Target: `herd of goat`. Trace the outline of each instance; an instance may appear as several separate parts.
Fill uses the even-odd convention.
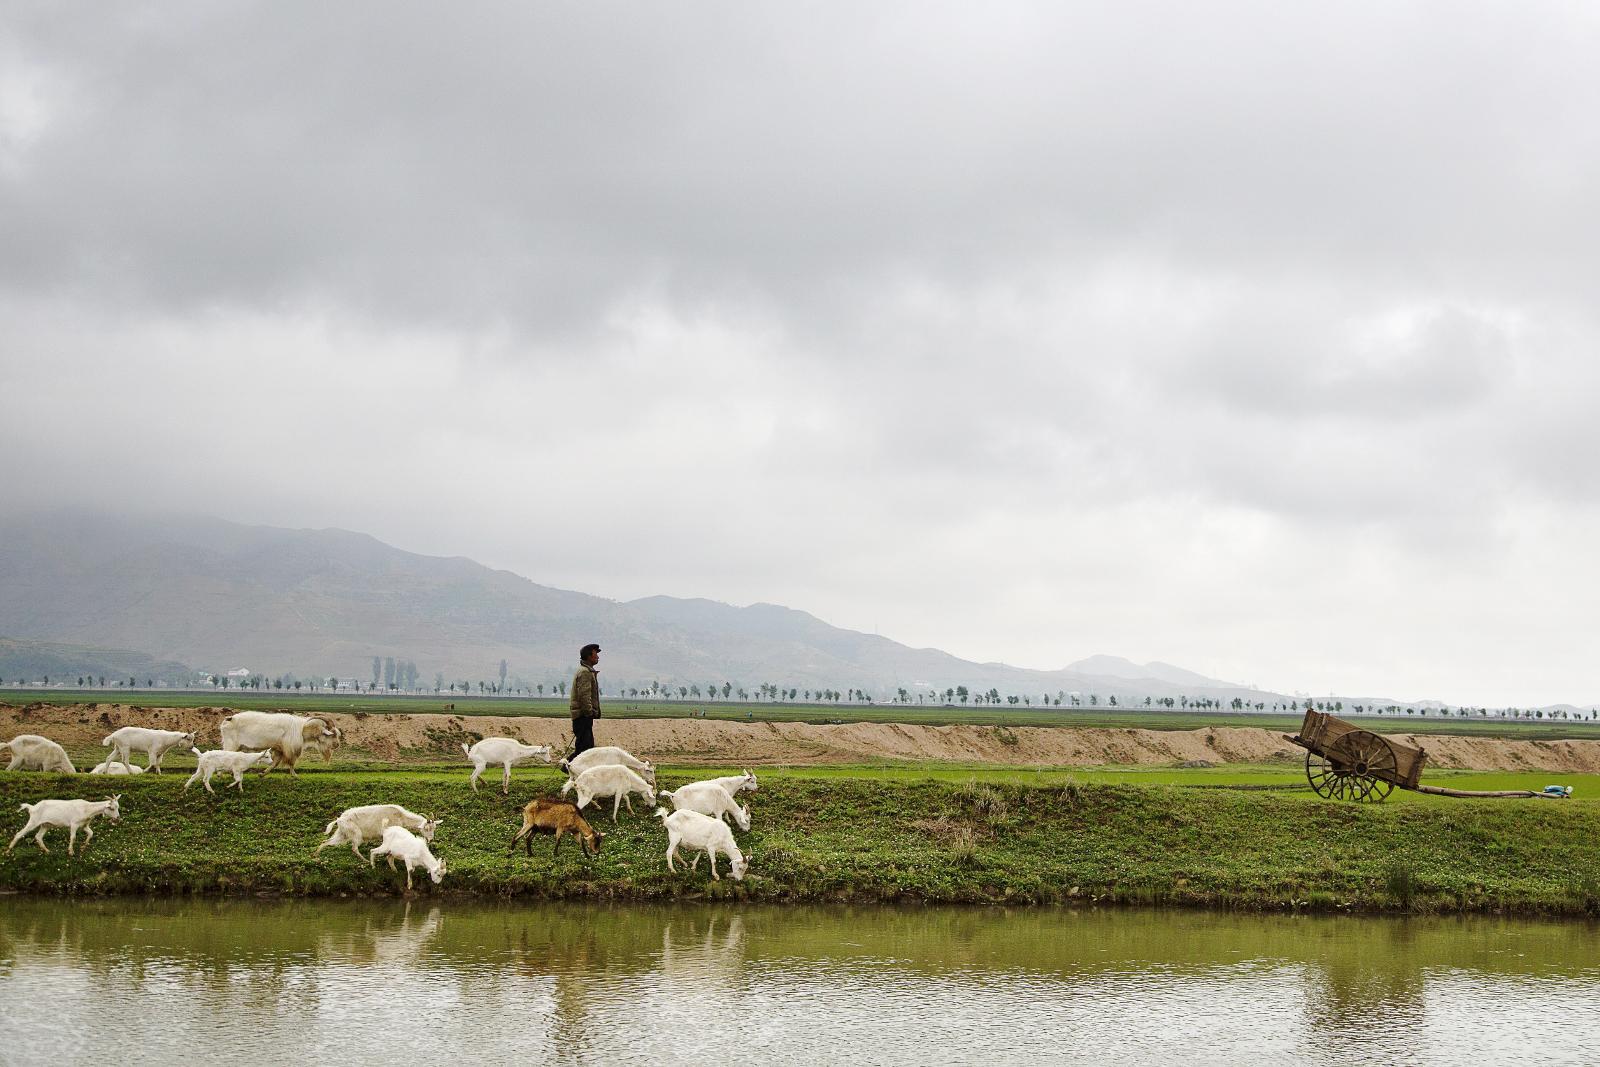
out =
[[[716,861],[726,855],[734,880],[743,880],[749,861],[737,846],[727,818],[743,832],[750,829],[750,808],[735,797],[758,788],[752,772],[692,783],[671,791],[657,789],[654,765],[617,747],[595,747],[558,763],[567,776],[558,798],[540,796],[527,804],[509,850],[522,843],[530,857],[535,834],[553,835],[557,855],[564,835],[576,839],[587,856],[597,855],[604,837],[580,813],[592,803],[610,798],[614,824],[623,805],[632,813],[631,797],[637,794],[654,809],[667,834],[666,865],[675,872],[680,847],[692,852],[691,870],[708,855],[713,879],[720,880]],[[127,726],[114,731],[101,742],[112,750],[107,759],[87,773],[106,775],[161,773],[162,759],[173,750],[187,746],[198,762],[184,789],[198,782],[210,793],[213,774],[227,772],[242,793],[245,771],[260,764],[263,775],[282,763],[294,774],[298,760],[312,751],[328,759],[343,733],[322,718],[243,710],[221,722],[222,749],[201,752],[194,733]],[[405,864],[407,890],[411,890],[413,870],[423,868],[435,884],[442,882],[447,866],[429,848],[441,819],[417,814],[398,804],[372,804],[346,809],[324,827],[327,838],[316,849],[345,845],[372,867],[381,855],[394,871],[397,859]],[[94,833],[91,823],[97,817],[120,820],[120,794],[100,800],[48,799],[20,806],[29,818],[8,844],[6,853],[31,832],[43,852],[45,831],[56,826],[69,830],[68,854],[74,856],[78,830],[84,831],[86,848]],[[469,781],[474,792],[487,766],[502,766],[502,792],[509,795],[511,766],[532,761],[556,762],[551,746],[529,745],[508,737],[491,737],[461,747],[473,768]],[[78,773],[62,746],[41,735],[25,734],[0,744],[12,756],[7,769]],[[135,751],[146,755],[145,768],[130,762]],[[360,847],[372,843],[364,858]]]

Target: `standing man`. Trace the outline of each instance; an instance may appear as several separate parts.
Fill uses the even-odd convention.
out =
[[[580,652],[581,665],[573,680],[569,705],[575,745],[572,756],[578,755],[594,746],[593,720],[601,716],[597,666],[601,647],[592,643],[583,646]]]

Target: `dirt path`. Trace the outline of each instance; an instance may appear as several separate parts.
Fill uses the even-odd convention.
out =
[[[663,762],[744,765],[854,763],[884,759],[1055,766],[1166,765],[1202,760],[1215,764],[1299,761],[1304,754],[1275,732],[1256,728],[1209,728],[1187,731],[1100,728],[944,726],[862,723],[836,725],[679,719],[601,719],[596,739]],[[481,736],[503,735],[562,747],[569,737],[567,721],[553,718],[443,715],[338,714],[324,716],[342,726],[349,747],[382,759],[435,760],[459,754],[459,745]],[[197,731],[202,748],[218,744],[217,724],[232,711],[225,708],[135,708],[113,704],[0,706],[0,739],[23,733],[41,733],[76,751],[97,747],[105,734],[125,724]],[[1429,766],[1444,768],[1600,773],[1600,741],[1513,741],[1487,738],[1400,734],[1391,737],[1427,749]]]

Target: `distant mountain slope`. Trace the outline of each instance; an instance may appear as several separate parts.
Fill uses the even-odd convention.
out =
[[[1071,664],[1065,669],[1088,675],[1129,680],[1158,680],[1181,686],[1212,688],[1228,688],[1235,684],[1209,678],[1195,672],[1157,661],[1139,665],[1123,658],[1109,655],[1095,655]]]
[[[7,682],[49,680],[71,684],[80,678],[105,678],[108,682],[135,678],[140,686],[150,683],[179,685],[192,680],[193,672],[183,664],[170,661],[159,661],[145,654],[126,650],[97,648],[46,642],[17,640],[0,636],[0,678]]]
[[[606,686],[732,683],[735,687],[858,688],[886,697],[901,688],[920,695],[965,685],[975,694],[991,688],[1037,701],[1060,692],[1094,693],[1102,699],[1185,694],[1272,700],[1274,696],[1223,685],[1174,667],[1127,677],[1112,671],[1040,671],[964,661],[938,650],[909,648],[882,637],[836,628],[804,612],[768,604],[739,608],[706,600],[651,597],[626,603],[549,587],[460,558],[429,557],[403,551],[356,532],[242,526],[207,518],[123,519],[60,513],[0,519],[0,632],[16,638],[126,649],[208,670],[244,666],[260,672],[368,678],[373,655],[415,661],[423,681],[493,680],[505,658],[512,679],[545,684],[570,677],[578,646],[593,639],[606,648],[602,671]]]

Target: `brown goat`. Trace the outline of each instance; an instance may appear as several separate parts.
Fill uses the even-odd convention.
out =
[[[554,855],[558,853],[563,834],[570,834],[578,839],[585,852],[591,855],[598,855],[604,835],[594,830],[580,814],[576,805],[570,802],[549,798],[536,798],[528,803],[523,810],[523,827],[513,839],[508,851],[513,853],[519,840],[525,842],[527,856],[532,856],[532,839],[535,832],[552,834],[556,837]]]

